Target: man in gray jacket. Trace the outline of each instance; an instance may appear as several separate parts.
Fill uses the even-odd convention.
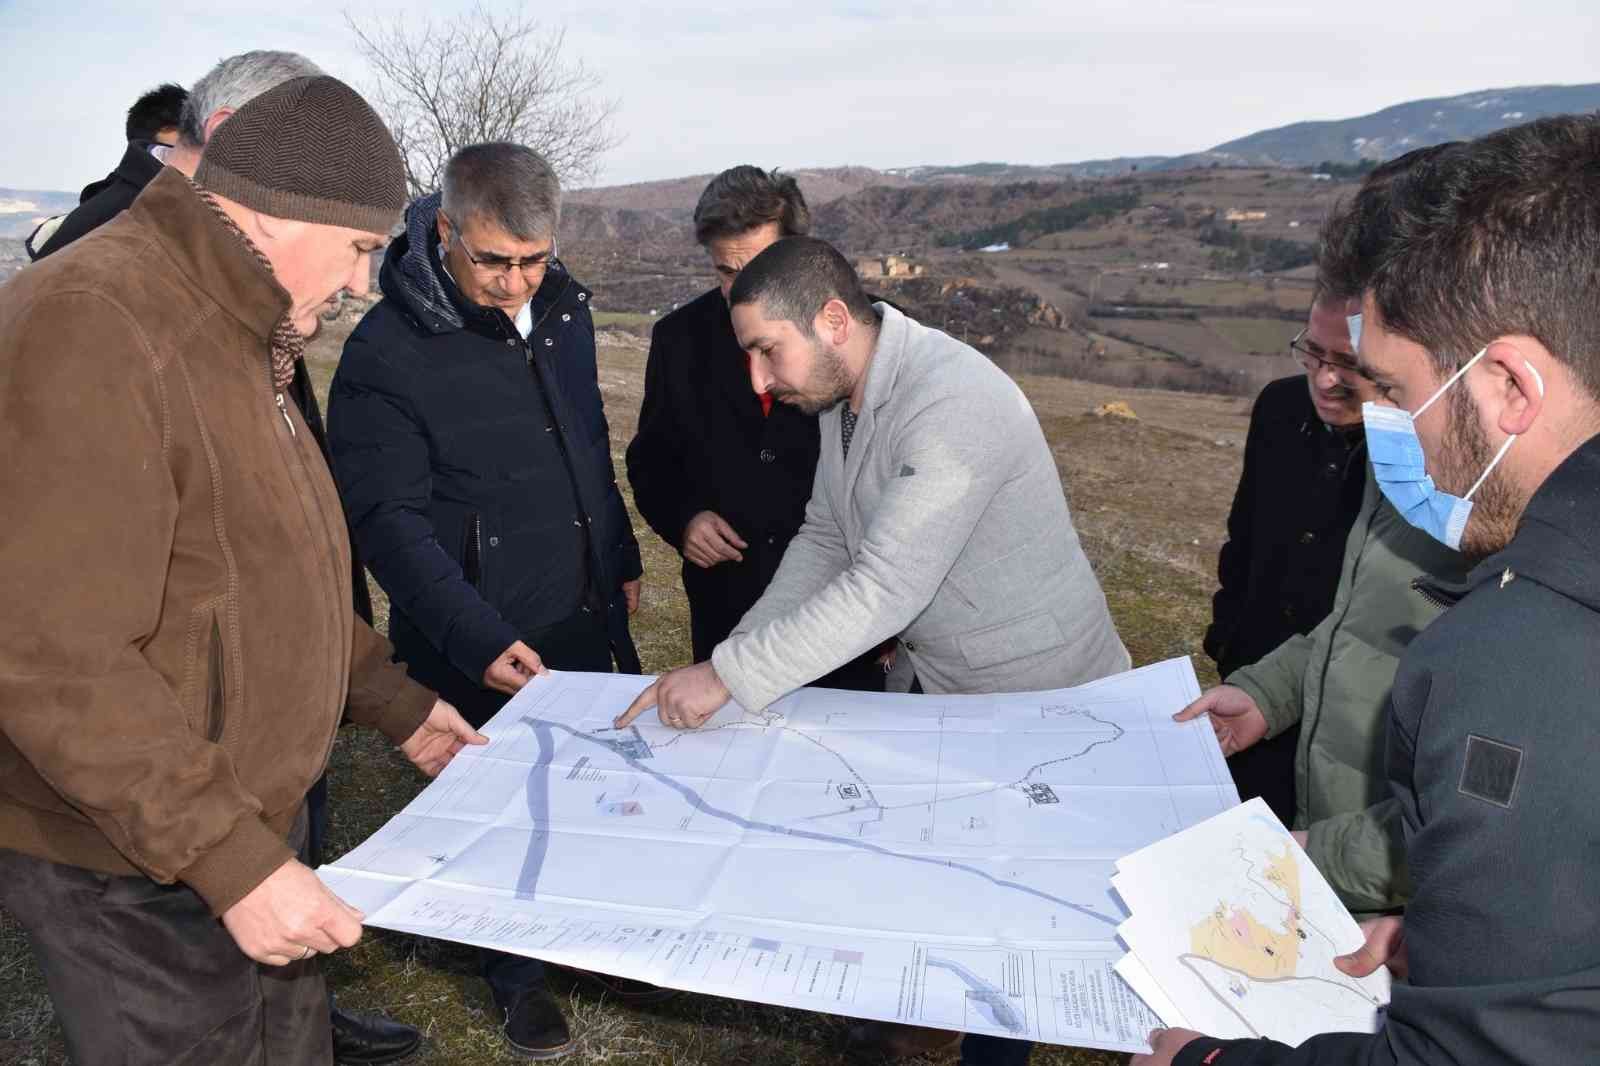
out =
[[[821,417],[822,452],[806,519],[769,588],[706,663],[662,675],[623,715],[627,722],[654,705],[667,726],[697,727],[730,698],[754,712],[890,638],[900,637],[899,689],[916,680],[930,693],[1043,690],[1084,683],[1128,668],[1129,658],[1112,625],[1104,597],[1073,530],[1054,461],[1029,403],[1014,383],[979,352],[866,297],[852,268],[826,241],[795,236],[776,243],[746,266],[731,294],[734,329],[751,357],[752,387]]]
[[[1106,601],[1076,537],[1051,452],[1030,406],[1016,384],[977,351],[866,297],[850,264],[825,241],[795,236],[773,244],[745,267],[730,294],[734,330],[751,359],[752,388],[821,417],[821,456],[805,520],[767,590],[705,663],[670,672],[642,692],[617,723],[620,728],[654,705],[668,727],[697,728],[731,698],[754,712],[892,638],[900,638],[894,688],[917,685],[931,693],[976,693],[1052,689],[1084,683],[1128,668],[1130,659],[1112,625]],[[969,1035],[961,1059],[968,1064],[1024,1061],[1028,1044]]]

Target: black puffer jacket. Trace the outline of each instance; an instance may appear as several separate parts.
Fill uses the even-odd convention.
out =
[[[534,328],[526,341],[503,312],[469,304],[438,260],[437,193],[411,205],[405,233],[390,246],[379,276],[384,299],[363,318],[347,342],[330,394],[329,431],[337,479],[356,539],[376,579],[391,599],[390,638],[416,678],[464,709],[481,701],[481,675],[492,660],[518,639],[535,648],[573,618],[599,618],[624,669],[637,661],[620,607],[619,585],[642,574],[638,547],[616,483],[597,372],[589,292],[556,262],[532,300]]]

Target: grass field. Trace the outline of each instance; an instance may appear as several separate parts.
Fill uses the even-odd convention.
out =
[[[1205,326],[1228,341],[1239,351],[1246,354],[1283,357],[1279,373],[1290,373],[1293,367],[1288,361],[1288,344],[1298,326],[1293,322],[1270,318],[1216,317],[1201,319]]]
[[[597,310],[592,315],[596,327],[600,329],[609,328],[631,330],[641,329],[647,331],[660,317],[640,312],[620,312]]]
[[[1022,380],[1054,450],[1085,547],[1096,566],[1118,627],[1136,663],[1193,654],[1206,685],[1216,680],[1198,647],[1209,613],[1210,577],[1239,465],[1249,404],[1237,399],[1118,389],[1053,378],[1027,378]],[[590,985],[557,976],[553,985],[566,1002],[580,1045],[566,1063],[653,1066],[710,1066],[714,1064],[789,1064],[808,1066],[848,1061],[843,1019],[689,994],[644,1010],[616,1006]],[[374,931],[355,948],[328,959],[329,977],[345,1006],[380,1010],[423,1029],[428,1040],[415,1065],[518,1063],[502,1049],[486,988],[475,976],[472,952],[457,945]],[[374,733],[349,728],[336,745],[331,772],[331,851],[337,855],[370,834],[422,787],[423,780]],[[66,1061],[42,981],[18,926],[0,911],[0,1065],[58,1066]],[[646,568],[644,595],[633,628],[647,672],[688,662],[687,613],[675,554],[636,520]],[[633,431],[642,389],[644,352],[609,348],[601,353],[601,384],[606,397],[617,469]],[[1049,1047],[1034,1054],[1038,1066],[1101,1066],[1122,1061],[1122,1056]],[[324,391],[340,338],[337,329],[314,348],[313,368]],[[1113,398],[1128,401],[1141,417],[1134,422],[1095,418],[1094,407]],[[378,593],[380,616],[388,605]]]

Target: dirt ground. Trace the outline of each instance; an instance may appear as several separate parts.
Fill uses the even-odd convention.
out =
[[[1249,412],[1248,400],[1093,385],[1059,378],[1022,377],[1021,382],[1055,451],[1080,535],[1102,581],[1121,633],[1137,664],[1177,655],[1193,655],[1204,684],[1215,679],[1199,648],[1214,584],[1211,575],[1238,469]],[[759,1063],[804,1066],[848,1061],[844,1019],[690,994],[644,1009],[614,1005],[590,985],[557,976],[554,987],[565,1000],[580,1044],[568,1063],[664,1066]],[[343,1005],[378,1010],[423,1029],[428,1039],[415,1064],[517,1063],[501,1046],[486,989],[476,977],[471,951],[456,945],[373,930],[357,947],[329,959],[328,973]],[[331,851],[340,854],[373,831],[423,787],[421,778],[374,733],[348,728],[336,746],[331,772]],[[0,911],[0,1065],[55,1066],[66,1062],[42,980],[16,923]],[[676,554],[635,519],[646,567],[643,602],[633,628],[647,672],[688,662],[687,614]],[[600,373],[619,476],[641,398],[645,352],[638,346],[602,348]],[[1123,1061],[1120,1055],[1042,1047],[1032,1060],[1040,1066],[1096,1066]],[[324,390],[333,370],[346,322],[318,339],[310,358]],[[1131,405],[1137,420],[1097,417],[1094,409],[1113,400]],[[380,622],[386,622],[387,605],[379,592]]]

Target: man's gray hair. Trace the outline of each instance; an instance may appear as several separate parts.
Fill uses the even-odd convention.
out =
[[[520,241],[541,241],[554,238],[560,222],[561,192],[558,176],[546,160],[532,148],[507,142],[491,142],[468,146],[457,151],[448,162],[443,173],[441,209],[455,227],[465,226],[473,217],[497,226]]]
[[[193,85],[182,110],[179,129],[180,141],[194,148],[204,147],[206,121],[220,109],[237,109],[264,92],[292,79],[323,74],[322,70],[306,57],[294,52],[257,50],[225,58]]]

